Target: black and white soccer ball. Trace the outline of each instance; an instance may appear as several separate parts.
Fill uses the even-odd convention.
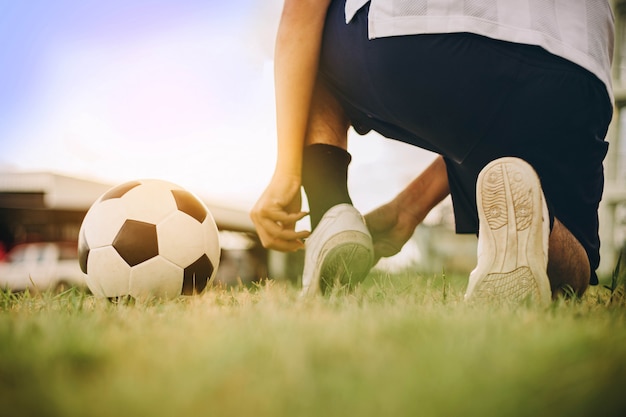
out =
[[[212,215],[204,203],[194,194],[175,184],[160,180],[149,179],[128,182],[114,187],[106,192],[91,206],[84,219],[80,229],[78,246],[80,267],[86,275],[87,285],[93,294],[100,297],[113,298],[128,296],[138,299],[161,298],[174,298],[180,295],[190,295],[202,292],[215,277],[220,258],[220,248],[218,230]]]

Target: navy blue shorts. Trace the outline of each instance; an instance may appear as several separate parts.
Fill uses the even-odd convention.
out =
[[[537,171],[552,215],[560,220],[582,244],[588,255],[592,271],[591,284],[597,284],[596,269],[599,263],[598,208],[604,185],[603,162],[608,146],[604,139],[612,116],[612,105],[605,86],[596,76],[579,66],[535,46],[510,43],[468,33],[399,36],[368,40],[367,27],[368,5],[364,6],[349,24],[345,23],[344,0],[334,0],[328,11],[320,59],[320,77],[339,100],[357,132],[364,134],[372,129],[387,137],[405,142],[443,155],[446,162],[455,218],[457,233],[478,233],[475,187],[479,172],[489,162],[502,156],[516,156],[529,162]]]

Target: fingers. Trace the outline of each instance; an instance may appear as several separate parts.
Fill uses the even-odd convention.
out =
[[[262,244],[266,249],[270,249],[277,250],[283,252],[295,252],[304,249],[304,242],[302,239],[308,237],[309,232],[299,232],[296,234],[300,237],[296,239],[288,238],[290,239],[282,239],[278,237],[273,236],[269,236],[265,238],[261,238]]]
[[[301,180],[299,176],[275,174],[267,187],[251,211],[250,216],[255,226],[263,247],[283,251],[295,251],[304,248],[304,240],[310,233],[306,231],[295,232],[296,223],[309,213],[301,211]]]
[[[306,231],[295,231],[296,222],[300,220],[308,214],[307,212],[290,213],[280,210],[266,210],[260,209],[252,212],[251,217],[256,226],[258,235],[264,247],[268,249],[291,252],[299,250],[304,248],[304,244],[303,239],[309,236],[310,232]]]
[[[287,212],[282,209],[261,209],[252,212],[253,221],[254,219],[262,221],[267,219],[272,222],[279,223],[286,226],[289,225],[295,225],[295,223],[305,217],[309,213],[302,211],[295,213],[291,213]]]
[[[264,247],[268,249],[291,252],[299,250],[304,248],[304,244],[303,239],[307,238],[311,233],[307,231],[296,231],[292,228],[287,228],[278,223],[265,221],[261,224],[257,225],[259,236]]]

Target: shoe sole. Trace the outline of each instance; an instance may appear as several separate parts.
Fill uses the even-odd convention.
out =
[[[328,288],[342,286],[352,287],[363,280],[367,275],[372,267],[373,259],[373,249],[371,243],[371,238],[367,234],[352,230],[342,232],[332,237],[325,243],[320,252],[319,261],[316,265],[315,276],[319,276],[319,287],[324,294]]]
[[[501,158],[487,165],[479,175],[477,183],[477,202],[480,226],[480,239],[484,239],[484,253],[479,260],[485,264],[477,266],[472,289],[468,287],[468,298],[475,300],[499,300],[516,303],[530,299],[543,303],[548,303],[551,297],[544,252],[544,230],[543,217],[547,215],[543,200],[543,193],[536,173],[530,165],[518,158]],[[490,250],[493,256],[486,257]]]

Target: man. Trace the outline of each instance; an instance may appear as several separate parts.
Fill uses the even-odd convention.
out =
[[[610,71],[613,43],[613,17],[607,0],[577,0],[570,2],[523,0],[286,0],[277,37],[275,60],[278,152],[275,174],[251,213],[264,246],[288,252],[306,247],[303,293],[315,293],[337,278],[343,283],[361,281],[377,258],[397,253],[429,211],[451,192],[457,233],[478,233],[478,264],[470,276],[467,299],[502,298],[517,301],[530,297],[544,304],[567,287],[579,294],[598,281],[595,271],[599,263],[598,206],[603,192],[603,162],[608,146],[604,139],[612,114]],[[351,202],[347,188],[347,129],[351,124],[359,134],[375,129],[382,135],[436,152],[440,156],[395,198],[366,216],[367,226]],[[305,215],[300,206],[301,185],[309,198],[312,233],[294,230],[295,223]]]

